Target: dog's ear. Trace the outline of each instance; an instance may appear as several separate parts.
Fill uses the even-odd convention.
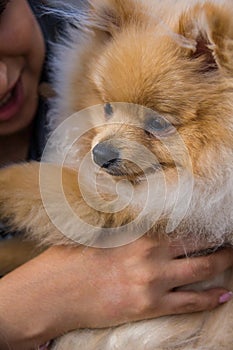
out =
[[[126,28],[130,23],[135,22],[142,21],[142,17],[144,17],[142,6],[140,3],[134,0],[89,0],[90,10],[90,22],[93,28],[101,30],[105,32],[110,35],[112,35],[123,27]]]
[[[179,23],[179,34],[189,39],[195,40],[195,49],[189,51],[190,58],[202,58],[203,71],[210,71],[218,69],[222,69],[227,73],[233,74],[233,8],[232,3],[228,5],[226,4],[221,6],[208,2],[202,5],[200,3],[190,10],[182,14]]]

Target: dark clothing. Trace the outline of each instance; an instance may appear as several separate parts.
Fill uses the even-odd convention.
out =
[[[39,98],[39,102],[37,112],[34,121],[33,131],[29,148],[28,156],[27,160],[34,160],[38,161],[41,159],[42,153],[46,143],[47,139],[48,131],[46,123],[46,118],[48,107],[47,103],[43,98]],[[41,78],[41,82],[49,82],[48,61],[51,54],[51,43],[56,40],[57,33],[58,21],[55,17],[50,14],[42,15],[36,15],[40,12],[37,7],[39,2],[36,0],[29,0],[29,3],[41,27],[43,34],[46,46],[46,56]]]

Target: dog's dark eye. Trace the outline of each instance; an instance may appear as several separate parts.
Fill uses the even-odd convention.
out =
[[[172,133],[175,129],[173,125],[163,117],[162,116],[158,116],[155,112],[154,116],[153,114],[146,119],[145,126],[145,131],[149,136],[158,137],[164,137]]]
[[[112,105],[109,103],[105,103],[104,108],[105,117],[108,118],[112,117],[114,112],[113,109]]]

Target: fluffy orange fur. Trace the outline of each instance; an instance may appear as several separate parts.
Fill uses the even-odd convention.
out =
[[[65,167],[61,169],[58,165],[32,163],[8,167],[0,171],[0,216],[15,228],[24,230],[40,244],[77,244],[61,234],[45,211],[41,197],[39,179],[40,166],[47,172],[44,178],[45,198],[51,200],[51,212],[56,223],[76,232],[75,222],[64,223],[67,219],[63,210],[61,194],[58,189],[61,182],[67,200],[75,213],[81,220],[98,228],[119,227],[135,219],[142,208],[145,188],[145,175],[161,181],[161,171],[167,182],[168,198],[159,220],[152,224],[153,212],[160,206],[160,198],[153,192],[150,206],[142,220],[149,221],[149,233],[155,235],[166,229],[171,209],[172,195],[178,185],[179,170],[192,174],[194,183],[192,197],[186,214],[172,234],[184,236],[193,231],[193,240],[201,238],[216,245],[233,244],[232,226],[233,218],[231,211],[233,201],[232,176],[233,128],[233,6],[231,1],[192,1],[122,0],[90,0],[89,9],[85,14],[84,31],[78,34],[74,28],[70,28],[71,45],[59,48],[54,70],[56,75],[54,87],[57,95],[53,100],[50,115],[57,125],[71,114],[91,106],[100,105],[97,117],[106,125],[95,127],[86,133],[74,147],[80,148],[78,155],[81,160],[89,150],[93,152],[96,145],[103,144],[120,151],[120,163],[102,170],[101,175],[105,179],[111,178],[114,183],[125,178],[140,194],[122,210],[112,213],[115,205],[92,195],[88,175],[85,181],[85,187],[97,209],[87,204],[77,182],[77,172],[73,168]],[[180,350],[228,350],[232,347],[233,335],[232,330],[233,312],[231,303],[214,311],[169,317],[122,326],[112,330],[76,331],[58,339],[52,349],[111,350],[115,349]],[[210,287],[220,283],[229,289],[233,288],[232,271],[228,271],[216,281],[210,281]],[[103,106],[111,103],[111,118],[106,118]],[[158,162],[143,153],[144,148],[149,150]],[[159,122],[160,130],[153,130],[155,120]],[[95,115],[85,122],[92,125]],[[105,199],[113,195],[112,191],[105,193]],[[204,283],[195,287],[202,290],[206,287]],[[86,231],[80,222],[79,231]],[[184,178],[184,199],[186,191]],[[126,102],[126,107],[118,102]],[[64,56],[68,62],[61,61]]]

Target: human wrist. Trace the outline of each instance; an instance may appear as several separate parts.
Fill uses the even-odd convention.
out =
[[[42,285],[43,275],[38,278],[38,273],[43,271],[42,266],[36,262],[32,261],[17,269],[4,277],[0,280],[0,326],[1,330],[0,337],[0,349],[3,350],[11,348],[13,350],[24,350],[37,348],[40,345],[45,343],[50,339],[58,335],[54,327],[56,315],[48,311],[48,302],[46,300],[46,296],[49,292],[46,287],[46,274]]]

